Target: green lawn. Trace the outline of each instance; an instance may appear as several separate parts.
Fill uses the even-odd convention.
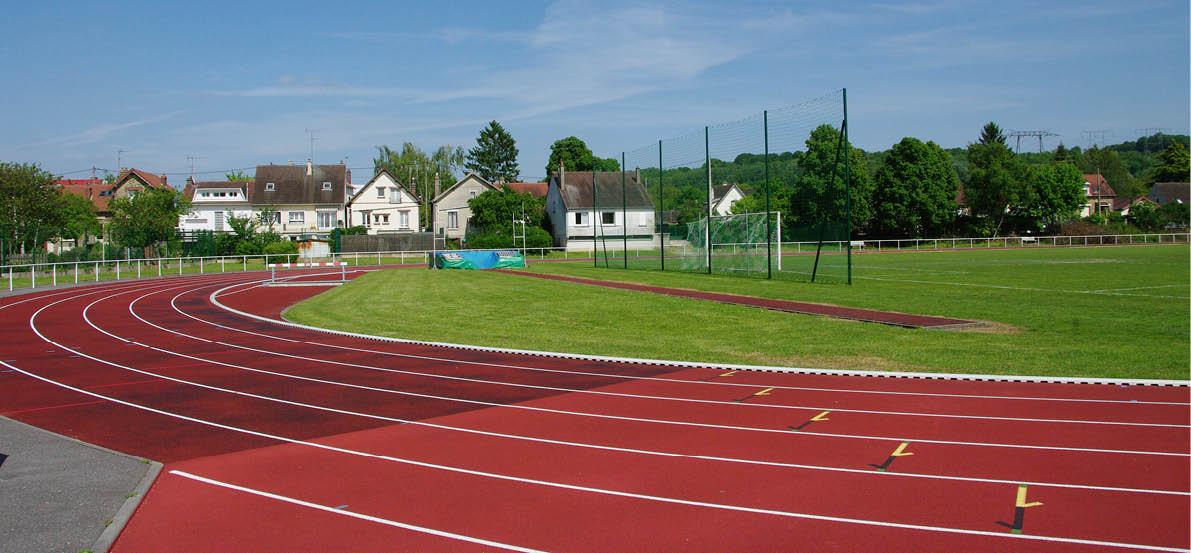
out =
[[[717,362],[830,368],[1138,378],[1188,379],[1191,354],[1189,308],[1191,250],[1183,245],[929,252],[869,253],[854,256],[854,286],[671,272],[593,268],[591,262],[533,264],[526,270],[540,272],[989,321],[983,329],[960,331],[919,330],[793,314],[479,271],[392,270],[371,274],[289,309],[287,318],[312,325],[414,339],[607,355]],[[843,272],[843,256],[823,258],[820,270]],[[806,260],[787,257],[786,268],[802,267]]]

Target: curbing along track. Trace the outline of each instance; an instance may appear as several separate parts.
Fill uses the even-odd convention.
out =
[[[836,371],[746,370],[700,365],[438,345],[311,330],[274,318],[297,293],[260,287],[249,278],[213,277],[130,287],[105,286],[8,305],[0,329],[14,340],[1,382],[19,393],[0,399],[2,409],[48,407],[22,415],[30,422],[120,450],[166,461],[166,467],[113,550],[359,550],[386,547],[409,550],[705,550],[744,549],[1039,551],[1187,550],[1190,491],[1187,388],[1183,386],[1081,386],[1036,382],[847,377]]]

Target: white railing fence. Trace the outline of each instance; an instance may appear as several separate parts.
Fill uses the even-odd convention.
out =
[[[6,278],[8,290],[98,281],[256,270],[264,271],[269,263],[311,262],[315,260],[346,263],[350,266],[367,266],[427,264],[431,252],[427,251],[339,252],[325,257],[307,257],[293,254],[243,255],[42,263],[0,266],[0,278]],[[1191,242],[1191,233],[1181,233],[1032,237],[851,240],[852,250],[879,251],[892,251],[934,249],[1022,248],[1143,244],[1186,244]],[[604,252],[604,246],[584,251],[569,251],[562,247],[522,249],[528,259],[589,259]],[[781,242],[779,251],[786,255],[813,252],[819,249],[819,242]],[[756,251],[757,244],[716,243],[715,248],[721,251]],[[628,250],[631,257],[656,256],[662,252],[659,248],[635,247]],[[676,241],[666,247],[667,255],[684,255],[686,247],[685,242]],[[842,252],[848,247],[848,241],[823,242],[823,250]],[[619,243],[608,243],[606,250],[610,254],[623,255]]]

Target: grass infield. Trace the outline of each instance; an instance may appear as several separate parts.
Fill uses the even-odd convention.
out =
[[[412,339],[604,355],[696,361],[848,369],[1133,378],[1188,379],[1191,354],[1189,303],[1191,299],[1191,248],[1184,245],[969,251],[867,253],[854,256],[854,287],[673,272],[593,268],[591,262],[535,263],[528,271],[987,321],[984,328],[952,331],[910,329],[759,309],[480,271],[391,270],[370,274],[290,308],[286,318],[315,326]],[[830,267],[843,259],[828,257],[822,263]]]

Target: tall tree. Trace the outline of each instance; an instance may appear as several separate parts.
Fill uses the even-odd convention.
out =
[[[60,195],[53,185],[55,177],[35,164],[2,162],[0,166],[0,238],[3,242],[0,256],[6,257],[9,253],[35,250],[41,247],[45,240],[55,237],[62,226],[62,215],[59,209]]]
[[[519,177],[519,173],[517,161],[518,150],[514,138],[503,127],[499,122],[493,120],[481,131],[477,141],[477,146],[468,151],[465,167],[491,182],[516,182]]]
[[[1055,150],[1053,160],[1056,162],[1060,162],[1067,161],[1070,156],[1070,152],[1064,145],[1061,141]]]
[[[893,147],[874,177],[874,214],[872,226],[879,233],[889,236],[937,236],[954,219],[956,207],[955,199],[959,184],[958,178],[950,163],[950,156],[934,142],[923,143],[916,138],[907,137]]]
[[[850,168],[850,180],[847,187],[850,191],[851,206],[851,228],[855,230],[864,227],[872,216],[872,185],[868,175],[864,151],[843,143],[844,151],[840,152],[840,131],[829,125],[824,124],[813,130],[806,141],[806,153],[800,158],[799,167],[801,174],[797,179],[791,199],[792,203],[787,221],[795,226],[810,227],[825,223],[844,223],[848,196],[845,196],[845,154]]]
[[[1024,195],[1022,204],[1015,208],[1015,214],[1025,218],[1032,227],[1030,230],[1043,230],[1044,225],[1063,221],[1076,216],[1086,200],[1082,189],[1083,181],[1080,170],[1071,163],[1064,162],[1052,165],[1030,165],[1026,171],[1026,181],[1028,189]]]
[[[559,169],[559,164],[564,163],[566,171],[590,171],[594,169],[599,170],[606,170],[603,164],[605,160],[599,160],[600,165],[596,166],[597,160],[584,141],[574,136],[570,136],[556,141],[551,146],[551,152],[545,170],[547,176]]]
[[[151,257],[158,244],[174,238],[180,216],[190,211],[190,204],[180,191],[173,189],[151,188],[132,197],[123,197],[112,200],[109,206],[112,212],[109,229],[116,242],[125,247],[142,249],[145,257]]]
[[[999,232],[1006,216],[1012,208],[1022,204],[1029,192],[1024,185],[1024,166],[1018,159],[1004,144],[995,141],[987,144],[975,143],[969,145],[968,156],[970,167],[968,179],[964,186],[966,202],[974,215],[989,217],[994,222],[994,236]]]
[[[982,128],[978,143],[984,145],[995,143],[1006,145],[1006,137],[998,125],[991,121]]]
[[[1168,147],[1158,155],[1160,163],[1153,173],[1151,182],[1187,182],[1191,171],[1191,158],[1180,142],[1171,142]]]
[[[76,244],[81,245],[85,243],[87,237],[97,234],[102,230],[97,217],[95,207],[89,199],[75,194],[64,193],[60,196],[58,210],[61,216],[61,228],[58,234],[64,238],[72,238],[76,240]]]

